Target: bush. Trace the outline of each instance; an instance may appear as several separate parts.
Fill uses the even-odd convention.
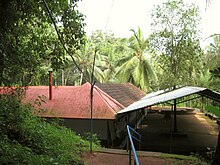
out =
[[[22,104],[19,94],[13,94],[9,95],[0,95],[0,137],[1,135],[0,147],[2,154],[0,157],[0,162],[3,164],[80,164],[80,156],[83,151],[89,150],[89,142],[83,139],[72,131],[64,127],[60,126],[56,123],[49,123],[45,121],[45,119],[34,116],[32,114],[33,107],[29,104]],[[93,147],[97,148],[97,144]]]
[[[206,108],[205,109],[206,111],[211,113],[215,115],[219,118],[220,118],[220,109],[217,107],[212,105],[208,105],[204,107]]]

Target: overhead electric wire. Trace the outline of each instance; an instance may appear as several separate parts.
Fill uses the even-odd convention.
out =
[[[91,114],[90,131],[90,151],[92,154],[92,141],[93,125],[93,89],[95,85],[94,77],[94,73],[95,61],[97,50],[95,50],[94,59],[92,67],[91,82],[90,81],[91,86],[90,95],[91,110]],[[56,24],[54,20],[51,12],[46,2],[46,0],[43,0],[43,2],[46,8],[53,23],[57,34],[60,41],[63,47],[69,56],[72,58],[73,62],[79,71],[83,74],[82,70],[80,68],[76,62],[74,58],[69,52],[64,43],[64,42],[61,37],[57,28]],[[88,82],[89,82],[87,78],[85,78]]]
[[[108,15],[107,22],[106,20],[105,30],[106,30],[110,17],[114,3],[114,0],[113,0],[111,6],[110,11]]]
[[[58,39],[59,39],[64,49],[71,58],[72,59],[74,64],[79,71],[83,74],[83,72],[79,66],[76,62],[74,58],[69,52],[64,43],[63,39],[61,37],[55,22],[51,11],[50,10],[46,2],[46,0],[43,0],[43,2],[51,19],[56,31],[57,35],[58,35]],[[83,77],[87,80],[88,82],[87,78]]]

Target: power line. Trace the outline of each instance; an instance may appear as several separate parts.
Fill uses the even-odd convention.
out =
[[[105,27],[105,31],[106,29],[107,28],[110,17],[114,3],[114,0],[113,0],[111,6],[108,16]]]
[[[64,49],[71,58],[72,59],[74,64],[79,71],[79,72],[83,74],[83,72],[79,66],[76,62],[74,58],[70,53],[66,47],[64,42],[62,38],[63,37],[61,37],[56,24],[53,18],[52,12],[50,10],[46,2],[46,0],[43,0],[43,2],[51,19],[56,31],[56,32],[58,36],[58,40],[59,39]],[[86,77],[84,78],[88,81],[86,78]]]

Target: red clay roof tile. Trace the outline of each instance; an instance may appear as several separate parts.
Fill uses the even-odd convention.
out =
[[[36,115],[44,117],[76,118],[85,119],[90,118],[90,112],[91,114],[90,105],[90,93],[91,87],[90,83],[86,83],[81,86],[53,86],[52,96],[52,100],[49,100],[49,86],[29,86],[26,92],[25,102],[30,102],[34,104],[37,108],[46,110],[35,111]],[[97,83],[94,87],[93,118],[96,119],[114,119],[117,112],[126,107],[134,102],[139,100],[145,96],[145,93],[138,88],[129,83],[118,84],[114,83],[109,83],[101,84]],[[5,92],[4,88],[1,88],[0,94],[6,93]],[[41,98],[46,102],[40,102]],[[40,106],[39,106],[35,103],[40,103]],[[10,88],[8,91],[11,92]]]
[[[49,86],[42,86],[28,87],[25,100],[35,102],[39,97],[44,95],[46,103],[42,103],[40,107],[47,110],[39,112],[37,115],[44,117],[49,117],[72,118],[81,118],[85,119],[90,118],[90,94],[91,84],[87,83],[81,86],[63,86],[53,87],[53,96],[52,100],[48,100]],[[118,111],[125,107],[119,103],[115,100],[96,87],[94,87],[94,92],[93,96],[94,100],[93,105],[93,119],[114,119]]]

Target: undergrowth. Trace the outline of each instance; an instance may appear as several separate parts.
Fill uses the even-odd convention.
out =
[[[171,158],[171,159],[175,160],[173,162],[174,165],[206,165],[210,164],[209,162],[205,160],[201,157],[199,157],[196,155],[186,156],[186,155],[170,154],[163,153],[162,155],[161,153],[161,157],[167,159]]]
[[[60,126],[55,122],[49,123],[45,121],[45,119],[37,117],[33,115],[33,107],[29,104],[25,104],[21,102],[23,93],[17,92],[11,92],[4,95],[1,91],[0,100],[0,160],[1,164],[81,164],[80,157],[82,152],[89,150],[89,141],[83,139],[72,131],[64,127]],[[98,148],[99,144],[94,144],[93,148]]]
[[[206,107],[205,105],[205,109],[206,111],[211,113],[215,115],[219,118],[220,118],[220,109],[216,106],[211,105],[207,105]]]

